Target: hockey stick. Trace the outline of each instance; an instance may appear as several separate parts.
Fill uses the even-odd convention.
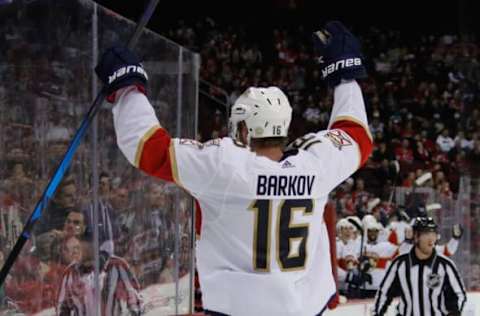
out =
[[[67,150],[39,200],[36,205],[16,243],[6,260],[0,272],[0,286],[2,286],[11,268],[16,260],[27,240],[30,238],[34,224],[39,220],[42,215],[42,211],[54,194],[64,175],[70,165],[72,158],[88,128],[107,95],[105,88],[103,88],[96,97],[71,141]],[[136,27],[135,31],[128,43],[127,47],[131,49],[135,46],[142,33],[144,28],[152,16],[159,1],[160,0],[150,0]]]
[[[396,183],[398,179],[400,172],[400,165],[398,161],[396,160],[392,162],[392,163],[395,168],[395,172],[396,172],[392,185],[388,202],[388,204],[390,207],[392,202],[393,202],[395,191]]]

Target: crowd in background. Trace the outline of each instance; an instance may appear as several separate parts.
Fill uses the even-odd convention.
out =
[[[399,31],[371,29],[360,33],[370,77],[361,82],[376,148],[365,167],[345,182],[332,194],[329,206],[335,208],[339,217],[373,215],[384,231],[398,217],[400,204],[392,191],[394,186],[412,188],[417,178],[431,171],[433,178],[424,184],[439,199],[458,199],[461,175],[468,174],[477,179],[480,174],[480,110],[479,105],[480,71],[478,43],[452,35],[428,35],[403,37]],[[90,27],[88,13],[79,12],[75,5],[61,2],[48,9],[34,2],[26,9],[3,14],[8,17],[0,25],[0,178],[0,260],[9,252],[73,134],[92,98],[91,85]],[[139,175],[137,171],[129,167],[116,147],[111,117],[107,106],[101,110],[98,119],[100,146],[98,153],[99,187],[99,244],[106,273],[127,269],[136,292],[153,284],[173,282],[175,276],[174,259],[180,260],[179,274],[189,273],[189,200],[170,186]],[[294,139],[307,133],[326,128],[333,99],[321,80],[321,72],[310,48],[310,33],[301,27],[272,29],[271,39],[259,41],[241,26],[223,26],[210,19],[190,24],[181,23],[163,34],[201,54],[200,78],[208,84],[207,94],[230,105],[249,86],[279,86],[288,96],[294,111],[290,139]],[[61,287],[64,270],[70,267],[71,275],[88,272],[89,250],[92,246],[93,227],[92,146],[89,137],[79,149],[68,173],[25,249],[0,295],[2,306],[30,313],[59,305],[59,293],[69,293],[68,281]],[[228,136],[226,109],[208,99],[200,98],[199,140]],[[155,91],[154,105],[169,128],[175,129],[175,112],[167,109],[176,105],[176,80],[157,80],[153,77],[151,90]],[[471,249],[480,248],[480,181],[472,183],[469,222]],[[113,41],[121,37],[113,26],[103,36]],[[179,258],[174,258],[175,236],[179,239]],[[130,309],[137,310],[140,304],[134,296]],[[474,280],[472,288],[480,288],[480,280]],[[408,205],[402,205],[407,213],[414,215]],[[70,308],[68,300],[62,300],[65,309]],[[151,57],[156,48],[143,47],[152,52]],[[414,201],[411,206],[425,206]]]

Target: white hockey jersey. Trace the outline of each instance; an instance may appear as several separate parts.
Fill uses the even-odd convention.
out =
[[[410,224],[404,221],[394,221],[390,223],[390,224],[387,228],[388,234],[388,238],[387,236],[388,241],[396,245],[400,245],[405,239],[405,233],[406,229],[412,228]]]
[[[361,244],[359,238],[348,240],[346,243],[338,238],[336,242],[337,262],[337,271],[339,284],[340,288],[344,288],[346,286],[345,283],[348,273],[348,271],[358,264],[358,259],[360,255],[360,250]]]
[[[346,241],[348,242],[346,243],[341,240],[337,240],[336,245],[337,254],[337,258],[338,264],[340,268],[346,270],[348,267],[348,261],[350,261],[354,258],[356,264],[358,260],[359,256],[360,258],[361,243],[359,238]]]
[[[365,289],[372,290],[377,290],[386,272],[388,267],[393,259],[398,255],[399,251],[399,247],[389,242],[385,242],[369,243],[367,242],[365,246],[365,254],[372,259],[369,260],[373,264],[369,273],[372,277],[372,283],[365,283]]]
[[[310,316],[320,313],[336,290],[330,260],[327,230],[322,217],[329,192],[358,169],[369,156],[372,146],[361,90],[355,80],[337,86],[334,93],[335,102],[328,130],[306,135],[295,142],[291,151],[286,152],[281,161],[274,161],[256,154],[247,147],[229,138],[218,139],[203,143],[187,139],[174,139],[161,127],[147,98],[134,87],[126,88],[118,92],[116,104],[113,109],[115,130],[120,149],[132,164],[149,174],[178,184],[198,200],[202,210],[202,222],[201,237],[197,244],[197,264],[205,309],[236,316],[241,315]]]

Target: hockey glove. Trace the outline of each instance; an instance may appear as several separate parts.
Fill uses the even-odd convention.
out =
[[[95,68],[96,74],[106,87],[108,96],[107,99],[110,103],[115,101],[115,92],[120,89],[134,84],[141,92],[146,93],[146,85],[148,77],[140,62],[140,58],[135,53],[123,46],[112,46],[104,52],[99,63]]]
[[[461,238],[463,234],[463,229],[461,225],[459,224],[454,224],[452,228],[452,237],[457,240]]]
[[[358,39],[340,22],[336,21],[331,21],[326,24],[324,29],[317,31],[313,33],[313,40],[315,49],[319,57],[322,69],[322,77],[330,87],[334,87],[344,80],[358,79],[367,77],[367,74]]]

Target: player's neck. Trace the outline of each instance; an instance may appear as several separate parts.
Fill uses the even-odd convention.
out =
[[[259,147],[251,149],[257,154],[257,155],[266,157],[274,161],[280,161],[283,155],[283,151],[281,147]]]

